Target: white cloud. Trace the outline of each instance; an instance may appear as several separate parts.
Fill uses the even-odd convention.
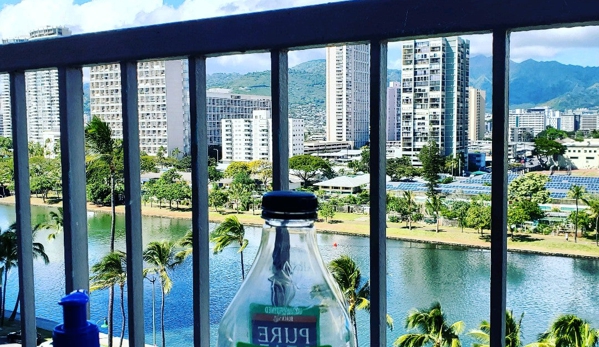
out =
[[[168,5],[162,0],[92,0],[79,5],[70,0],[23,0],[15,5],[4,5],[0,10],[0,36],[5,39],[26,36],[30,31],[47,26],[68,26],[74,34],[95,32],[116,29],[229,15],[309,5],[330,2],[325,0],[186,0],[177,8]],[[232,71],[243,72],[264,70],[271,67],[268,55],[252,54],[220,57],[212,59],[208,71]],[[306,60],[323,58],[325,53],[316,53],[312,50],[304,52],[290,54],[290,66],[296,65]]]
[[[186,0],[177,8],[167,5],[166,0],[91,0],[80,5],[71,0],[23,0],[13,5],[4,5],[0,10],[0,37],[7,38],[25,36],[32,30],[47,26],[61,25],[70,27],[73,33],[84,33],[139,26],[228,15],[326,3],[332,1],[326,0]],[[599,60],[583,57],[576,53],[576,49],[585,49],[588,53],[595,49],[599,52],[599,27],[578,27],[513,33],[511,40],[511,58],[519,62],[526,59],[547,60],[556,59],[564,63],[591,65],[599,66]],[[268,55],[249,55],[215,58],[211,66],[217,71],[233,71],[244,72],[268,69],[270,65]],[[483,54],[488,56],[492,54],[492,41],[491,34],[466,36],[471,42],[471,55]],[[310,59],[324,58],[324,49],[295,52],[290,55],[289,65],[293,66]],[[389,68],[399,68],[399,50],[389,45]]]

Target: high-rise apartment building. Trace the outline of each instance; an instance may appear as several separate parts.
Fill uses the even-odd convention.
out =
[[[468,87],[468,100],[469,104],[468,111],[468,139],[471,141],[478,141],[484,139],[485,131],[485,115],[486,91],[470,87]]]
[[[327,47],[326,52],[326,107],[327,127],[326,132],[328,141],[349,141],[355,149],[368,144],[370,125],[369,119],[370,47],[366,44],[350,45]]]
[[[386,122],[387,130],[387,141],[399,141],[401,137],[401,123],[400,119],[401,113],[401,82],[390,82],[387,91],[387,113],[387,124]]]
[[[239,161],[265,160],[272,161],[272,124],[270,111],[265,110],[253,111],[253,118],[249,119],[222,119],[222,135],[223,139],[222,150],[222,158],[224,162]],[[303,145],[304,137],[304,125],[302,119],[289,119],[289,156],[305,154]]]
[[[222,120],[229,119],[253,119],[253,112],[258,110],[270,112],[272,108],[270,96],[265,96],[238,94],[232,94],[226,90],[216,91],[209,90],[207,94],[208,138],[209,145],[222,145],[222,137],[221,128]]]
[[[25,76],[26,86],[26,101],[28,120],[28,140],[43,145],[45,140],[44,132],[55,132],[59,131],[58,75],[56,69],[44,70],[26,72]],[[9,84],[7,75],[0,76],[0,109],[2,121],[2,128],[0,132],[2,136],[11,136],[12,132],[10,117],[10,107]],[[71,33],[69,29],[64,27],[47,27],[40,29],[31,31],[28,37],[9,39],[3,39],[2,43],[7,44],[65,36],[69,36]]]
[[[156,154],[162,146],[170,154],[176,147],[184,154],[190,154],[190,135],[188,69],[186,60],[171,60],[169,61],[157,61],[138,63],[138,105],[140,136],[140,150],[152,155]],[[91,116],[97,116],[110,125],[114,138],[122,138],[122,124],[120,91],[121,89],[119,64],[92,66],[90,74],[90,106]],[[208,145],[221,145],[221,119],[251,119],[253,110],[270,110],[271,106],[270,97],[232,94],[227,91],[207,91]]]
[[[9,74],[0,74],[0,119],[2,123],[0,130],[0,136],[7,137],[11,137],[12,133],[11,114],[10,96],[9,81]]]
[[[533,128],[533,136],[535,136],[542,131],[546,129],[547,125],[551,125],[549,121],[560,114],[548,107],[535,107],[537,108],[521,109],[513,109],[509,111],[509,128]],[[596,128],[596,121],[594,125]]]
[[[402,79],[401,102],[401,141],[402,155],[411,157],[414,164],[419,165],[418,155],[421,150],[429,141],[434,140],[439,146],[441,154],[457,157],[467,153],[468,113],[469,48],[469,41],[455,37],[407,41],[402,43]]]
[[[171,60],[169,61],[148,61],[138,63],[138,105],[140,150],[152,155],[156,154],[161,147],[170,153],[176,148],[185,153],[189,153],[189,109],[185,107],[184,98],[185,93],[184,78],[186,71],[183,60]],[[115,138],[123,139],[123,128],[121,102],[121,77],[119,64],[95,65],[90,68],[90,112],[92,117],[97,116],[109,125]]]

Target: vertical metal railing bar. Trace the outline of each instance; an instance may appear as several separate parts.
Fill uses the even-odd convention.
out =
[[[16,223],[19,284],[22,298],[20,312],[21,316],[22,346],[33,347],[37,345],[36,338],[35,298],[34,285],[33,256],[33,242],[31,222],[30,190],[29,171],[26,94],[25,76],[24,72],[11,72],[9,78],[10,87],[12,132],[14,166],[16,209]]]
[[[493,31],[493,58],[492,69],[493,83],[492,87],[493,95],[493,121],[492,140],[493,163],[491,212],[491,224],[493,231],[491,235],[491,272],[490,295],[490,343],[491,347],[505,347],[506,279],[507,253],[507,160],[509,97],[509,32],[503,28]]]
[[[125,212],[127,267],[127,290],[129,341],[129,346],[141,347],[145,346],[143,297],[143,274],[141,200],[140,154],[139,141],[138,96],[137,62],[122,62],[120,66],[122,90],[121,88],[123,127],[124,168],[125,186]]]
[[[288,106],[288,50],[273,50],[271,53],[271,83],[272,105],[272,147],[273,169],[273,190],[289,190],[289,129]]]
[[[60,67],[58,71],[61,158],[62,172],[64,250],[65,262],[65,293],[80,289],[89,290],[89,285],[88,235],[87,222],[86,185],[85,158],[85,145],[83,107],[83,75],[80,67],[70,68]]]
[[[208,165],[207,101],[206,86],[206,57],[192,57],[188,59],[189,67],[189,86],[191,141],[192,173],[192,241],[193,252],[192,257],[193,295],[194,343],[196,347],[210,346],[210,306],[209,257],[209,242]]]
[[[387,345],[386,336],[387,291],[386,274],[386,261],[387,257],[386,246],[386,110],[387,42],[371,41],[370,46],[370,206],[370,273],[371,295],[370,332],[370,346],[376,346],[383,347]]]

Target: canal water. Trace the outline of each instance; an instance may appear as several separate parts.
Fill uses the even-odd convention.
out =
[[[397,241],[388,241],[388,303],[389,313],[395,321],[395,329],[388,332],[388,345],[405,332],[404,323],[408,311],[413,308],[426,308],[435,300],[440,301],[449,321],[464,320],[467,331],[477,328],[480,321],[489,317],[490,255],[488,251],[451,247],[444,247]],[[525,313],[522,325],[524,343],[533,342],[560,313],[572,313],[590,321],[595,328],[599,328],[599,260],[593,260],[511,253],[508,257],[507,306],[518,316]],[[64,292],[64,268],[62,235],[52,242],[47,240],[48,231],[41,231],[36,240],[44,244],[51,261],[48,266],[39,261],[35,261],[36,316],[58,321],[62,320],[62,311],[57,303]],[[190,346],[192,339],[192,287],[191,264],[188,260],[172,272],[173,287],[166,299],[165,326],[168,346],[177,347]],[[217,324],[241,283],[238,247],[228,247],[222,253],[210,256],[211,280],[211,294],[210,301],[212,344],[215,344]],[[318,234],[317,241],[323,258],[327,262],[345,253],[356,259],[365,279],[369,274],[368,253],[368,238],[327,234]],[[187,220],[152,217],[143,217],[143,244],[156,240],[181,238],[190,227],[191,222]],[[90,267],[108,252],[110,215],[90,212],[88,218]],[[91,320],[100,321],[106,316],[108,293],[105,289],[91,294]],[[144,300],[146,337],[147,344],[152,344],[152,284],[146,280]],[[244,252],[247,271],[251,265],[259,244],[261,229],[247,228],[246,235],[250,243]],[[361,311],[357,315],[360,346],[369,346],[368,313]],[[0,227],[4,230],[15,218],[14,206],[0,205]],[[12,309],[17,292],[17,277],[15,269],[9,274],[7,308]],[[125,250],[124,235],[124,215],[117,216],[117,249]],[[156,333],[158,346],[161,340],[159,320],[160,290],[156,286]],[[32,207],[34,224],[44,220],[50,208]],[[120,311],[117,297],[115,308],[115,334],[120,334]],[[467,335],[462,335],[463,346],[470,346],[473,341]]]

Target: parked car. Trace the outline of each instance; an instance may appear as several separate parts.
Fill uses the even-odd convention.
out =
[[[20,331],[16,331],[8,333],[6,337],[7,337],[7,341],[10,343],[21,343],[21,331],[19,330]],[[41,335],[42,334],[37,333],[37,340],[36,344],[39,345],[43,342],[44,342],[44,340]]]

